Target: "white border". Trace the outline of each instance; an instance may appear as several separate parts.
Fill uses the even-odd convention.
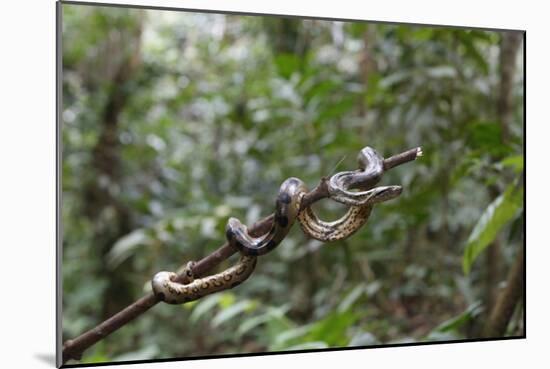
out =
[[[55,122],[55,5],[53,0],[33,0],[2,4],[0,27],[1,43],[2,102],[0,130],[0,167],[2,171],[0,190],[0,244],[2,252],[2,333],[4,338],[1,362],[3,367],[53,367],[55,336]],[[527,29],[527,141],[528,145],[527,206],[527,276],[528,286],[527,315],[528,321],[527,340],[436,345],[276,356],[268,356],[132,365],[131,368],[253,368],[280,368],[288,365],[310,367],[394,367],[398,365],[427,368],[450,368],[485,367],[515,368],[543,356],[548,346],[549,308],[547,293],[549,246],[543,228],[548,222],[542,207],[547,202],[546,185],[547,164],[545,144],[548,139],[548,48],[548,33],[543,2],[463,1],[458,2],[422,1],[363,2],[348,0],[334,2],[277,0],[187,1],[182,0],[146,1],[115,1],[110,3],[128,3],[145,5],[300,15],[498,28]]]

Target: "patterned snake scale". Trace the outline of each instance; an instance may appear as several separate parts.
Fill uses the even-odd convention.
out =
[[[358,161],[360,169],[357,171],[347,171],[338,173],[331,177],[328,184],[330,198],[343,204],[355,206],[359,206],[377,203],[391,199],[400,195],[402,190],[402,186],[387,186],[377,187],[369,190],[353,192],[349,189],[352,178],[357,182],[362,183],[362,189],[367,189],[371,187],[379,181],[383,173],[383,158],[373,149],[369,147],[365,147],[359,154]]]
[[[257,258],[243,255],[240,259],[237,264],[219,273],[199,279],[194,279],[192,271],[193,262],[189,262],[184,271],[186,278],[185,283],[180,283],[176,282],[177,274],[172,272],[163,271],[158,273],[153,277],[152,284],[153,293],[162,301],[171,304],[179,304],[196,300],[209,294],[232,288],[240,284],[250,276],[256,265]]]
[[[358,155],[359,170],[342,172],[336,174],[330,178],[328,185],[330,197],[336,201],[350,206],[345,215],[336,221],[326,222],[319,219],[314,213],[311,207],[306,208],[299,214],[299,222],[304,233],[313,238],[325,242],[345,239],[354,233],[366,223],[375,204],[389,200],[400,195],[402,191],[402,186],[383,186],[364,191],[354,192],[348,190],[352,177],[356,183],[360,183],[362,189],[373,187],[380,180],[383,173],[383,159],[373,148],[365,147]]]
[[[260,237],[256,238],[250,236],[247,227],[236,218],[229,218],[226,228],[226,237],[230,245],[236,248],[244,254],[253,256],[262,255],[274,249],[285,237],[294,223],[300,211],[300,202],[303,194],[307,192],[307,188],[302,180],[292,177],[283,182],[281,186],[277,197],[275,214],[272,226],[266,234]]]

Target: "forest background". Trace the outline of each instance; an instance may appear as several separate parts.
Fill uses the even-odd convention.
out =
[[[424,157],[386,173],[382,183],[403,185],[402,196],[377,207],[366,226],[348,240],[325,245],[305,238],[296,226],[276,251],[261,259],[253,276],[240,287],[179,307],[160,305],[86,351],[82,362],[96,362],[252,352],[523,335],[523,294],[506,294],[512,287],[523,286],[523,273],[511,273],[523,265],[523,54],[521,33],[367,23],[348,23],[294,18],[260,17],[92,7],[65,4],[63,8],[62,214],[63,230],[63,339],[73,338],[107,318],[147,292],[151,276],[159,270],[174,270],[189,260],[198,260],[222,244],[226,219],[232,215],[250,223],[272,212],[274,197],[282,180],[295,175],[313,187],[321,176],[356,167],[355,156],[367,144],[387,156],[422,145]],[[498,296],[512,296],[513,315],[503,323],[490,318],[500,305]],[[335,217],[344,210],[329,202],[314,207],[326,218]]]

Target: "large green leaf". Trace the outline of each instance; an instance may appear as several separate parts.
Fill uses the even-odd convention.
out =
[[[486,209],[478,221],[469,237],[463,257],[463,270],[465,274],[468,274],[474,261],[477,257],[495,238],[499,232],[508,222],[514,218],[518,211],[523,205],[523,188],[516,188],[516,185],[510,185],[505,192],[495,199]]]

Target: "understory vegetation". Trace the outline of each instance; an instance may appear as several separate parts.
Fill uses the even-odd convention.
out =
[[[385,157],[422,145],[424,157],[386,172],[379,185],[403,185],[402,196],[376,206],[366,226],[347,240],[325,244],[305,237],[297,225],[275,251],[260,258],[254,274],[241,286],[179,306],[160,304],[84,352],[82,363],[96,362],[465,339],[524,335],[523,264],[524,227],[523,148],[523,46],[521,33],[420,26],[129,9],[63,4],[62,214],[63,234],[63,340],[74,338],[150,292],[150,278],[161,269],[175,271],[191,260],[199,260],[223,244],[226,221],[233,215],[248,225],[272,212],[279,185],[288,177],[299,177],[312,189],[322,176],[357,168],[356,154],[368,144]],[[346,209],[325,199],[313,206],[325,219],[337,219]],[[235,263],[236,255],[221,265],[219,271]]]

